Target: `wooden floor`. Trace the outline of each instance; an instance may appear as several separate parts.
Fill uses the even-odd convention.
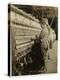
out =
[[[53,46],[52,50],[51,48],[49,52],[50,54],[50,61],[49,59],[46,66],[47,68],[47,73],[53,73],[57,72],[57,54],[58,56],[57,48],[57,44],[58,44],[56,40],[53,45]]]

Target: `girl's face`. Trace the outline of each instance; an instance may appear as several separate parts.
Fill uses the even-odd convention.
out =
[[[46,28],[47,25],[45,24],[41,24],[42,29],[43,28]]]

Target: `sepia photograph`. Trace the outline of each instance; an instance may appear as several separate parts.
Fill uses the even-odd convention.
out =
[[[29,5],[13,4],[8,4],[8,75],[15,76],[25,75],[29,75],[44,74],[57,73],[57,59],[58,51],[57,53],[58,45],[57,47],[58,43],[58,7],[47,6]]]

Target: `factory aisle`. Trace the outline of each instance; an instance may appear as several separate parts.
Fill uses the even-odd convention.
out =
[[[58,45],[57,47],[58,41],[55,41],[53,44],[53,45],[52,49],[49,50],[50,56],[50,60],[48,60],[47,65],[47,73],[53,73],[57,72],[57,56],[58,54],[57,49]]]

